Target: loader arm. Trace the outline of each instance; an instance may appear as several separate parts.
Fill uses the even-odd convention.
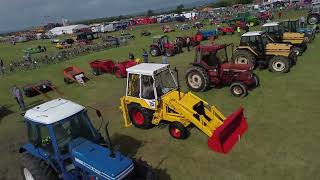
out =
[[[204,133],[209,136],[208,145],[212,150],[223,153],[228,153],[248,128],[246,120],[243,113],[243,109],[240,108],[229,116],[225,117],[215,106],[209,106],[208,103],[191,93],[182,94],[181,99],[178,98],[178,92],[171,92],[170,97],[164,97],[164,104],[169,107],[174,109],[175,112],[179,113],[180,117],[178,121],[186,126],[190,124],[194,125]],[[163,114],[163,119],[169,119],[171,115]]]

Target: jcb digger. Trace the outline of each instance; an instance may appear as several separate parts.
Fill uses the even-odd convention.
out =
[[[229,116],[225,117],[215,106],[211,106],[206,102],[190,92],[185,93],[181,92],[176,71],[171,71],[168,64],[156,64],[142,63],[127,69],[128,74],[127,81],[126,95],[121,98],[121,109],[123,113],[125,126],[128,127],[132,124],[137,128],[148,129],[163,122],[169,124],[169,132],[171,136],[177,139],[186,139],[189,133],[187,127],[193,125],[203,132],[209,137],[208,146],[214,151],[227,154],[243,134],[244,134],[248,127],[242,108],[240,108]]]

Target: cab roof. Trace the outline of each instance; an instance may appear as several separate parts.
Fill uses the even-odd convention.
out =
[[[263,25],[261,26],[264,27],[277,26],[281,23],[278,22],[268,22],[270,23],[266,23]]]
[[[46,125],[55,123],[73,115],[85,109],[84,107],[68,100],[62,99],[56,99],[47,102],[43,104],[37,106],[29,110],[25,113],[24,117],[30,121],[36,122],[42,124],[46,124]]]
[[[169,68],[170,66],[168,64],[164,64],[146,63],[142,63],[126,69],[127,72],[133,74],[149,75],[151,76],[155,74]]]
[[[246,33],[245,33],[241,36],[258,36],[264,34],[264,32],[262,31],[251,31]]]

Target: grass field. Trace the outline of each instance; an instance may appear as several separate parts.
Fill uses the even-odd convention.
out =
[[[215,105],[226,115],[230,114],[240,106],[244,107],[249,129],[242,140],[237,144],[229,155],[222,155],[211,151],[207,146],[207,136],[194,127],[191,131],[191,136],[186,140],[181,141],[171,138],[167,129],[161,126],[148,130],[142,130],[135,128],[124,128],[122,116],[119,110],[119,98],[125,94],[125,79],[118,79],[112,75],[104,75],[97,77],[90,75],[89,60],[111,58],[117,60],[126,59],[130,50],[137,56],[142,56],[141,48],[147,48],[152,41],[150,37],[140,37],[140,28],[147,28],[155,34],[160,34],[160,25],[136,28],[133,32],[138,38],[125,47],[100,52],[84,56],[58,64],[52,65],[28,72],[13,74],[0,79],[0,102],[12,111],[0,119],[0,151],[1,155],[0,168],[0,179],[20,180],[18,148],[27,140],[24,125],[17,106],[10,93],[10,87],[14,84],[21,86],[27,83],[48,79],[55,83],[64,94],[62,97],[84,105],[90,105],[101,109],[105,118],[110,121],[109,129],[115,144],[119,144],[122,152],[131,156],[142,157],[157,169],[160,179],[189,180],[201,179],[206,180],[222,179],[231,180],[265,180],[276,179],[283,180],[320,179],[320,160],[317,156],[320,148],[319,140],[320,136],[319,125],[320,113],[319,108],[320,88],[319,55],[320,39],[318,38],[309,45],[306,53],[298,59],[298,63],[288,74],[273,74],[266,70],[255,70],[261,80],[261,86],[250,93],[246,98],[242,99],[231,97],[228,88],[214,89],[197,95]],[[77,65],[88,73],[92,79],[83,88],[76,84],[64,85],[62,69],[70,65]],[[185,91],[184,73],[194,57],[194,52],[186,52],[169,58],[170,66],[179,68],[180,74],[180,81]],[[220,37],[216,43],[230,42],[239,43],[238,35]],[[45,101],[44,97],[39,96],[34,98],[25,98],[28,107]],[[0,54],[10,53],[15,54],[11,47],[0,47]],[[303,12],[292,12],[284,15],[288,18],[297,17]],[[172,40],[175,35],[187,34],[191,35],[191,31],[185,32],[178,31],[169,35]],[[160,58],[151,58],[152,62],[160,62]],[[98,126],[100,122],[93,117],[94,124]],[[59,96],[53,93],[49,93],[50,97],[54,98]]]

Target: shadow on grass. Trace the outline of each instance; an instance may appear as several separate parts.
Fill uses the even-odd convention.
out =
[[[134,157],[137,153],[139,148],[145,143],[132,137],[125,135],[117,133],[115,133],[111,138],[112,143],[116,146],[118,146],[121,153],[130,157]],[[150,167],[147,162],[144,161],[140,159],[135,159],[135,170],[138,175],[136,176],[138,177],[147,176],[145,175],[149,172],[148,167],[150,168],[154,175],[156,180],[171,180],[171,179],[166,169],[162,169],[155,167]],[[164,160],[164,159],[159,163],[158,167],[161,165]],[[136,178],[139,179],[141,178]]]
[[[0,124],[2,120],[2,119],[7,116],[15,112],[13,112],[13,111],[8,108],[12,107],[8,105],[3,105],[5,106],[0,106]]]

